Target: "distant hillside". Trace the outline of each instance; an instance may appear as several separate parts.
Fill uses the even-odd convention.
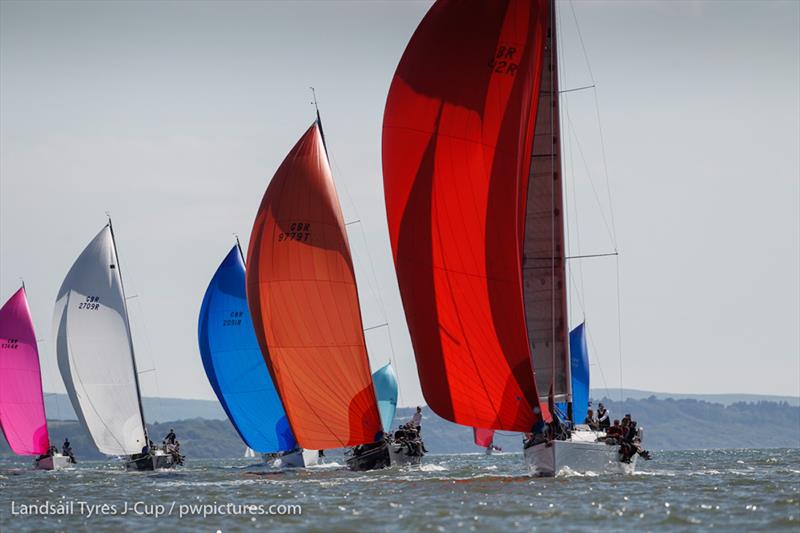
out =
[[[213,420],[226,420],[227,416],[217,400],[205,400],[146,397],[142,399],[146,420],[156,422],[160,421],[179,420],[198,418]],[[45,395],[45,402],[46,412],[49,418],[63,420],[77,420],[74,410],[69,399],[66,394],[49,393]]]
[[[793,406],[800,406],[800,396],[787,396],[731,393],[727,394],[687,394],[663,392],[657,392],[634,389],[622,389],[622,397],[626,399],[640,400],[653,396],[659,399],[672,399],[676,400],[687,399],[699,400],[726,405],[742,402],[758,402],[765,401],[781,403],[785,402]],[[619,389],[591,389],[591,396],[594,398],[601,398],[605,397],[614,398],[618,400],[620,396]]]
[[[148,430],[153,441],[160,442],[173,427],[181,443],[182,452],[196,458],[223,458],[242,457],[246,447],[228,420],[208,420],[197,418],[164,423],[148,424]],[[98,460],[106,457],[97,450],[90,437],[77,421],[59,421],[49,420],[48,426],[51,442],[60,448],[65,437],[69,439],[79,460]],[[4,438],[0,437],[0,455],[7,455],[11,453]]]
[[[146,420],[153,422],[199,418],[213,420],[227,420],[226,415],[217,400],[205,400],[144,397],[143,401]],[[793,406],[800,406],[800,397],[736,394],[685,394],[663,393],[632,389],[623,389],[623,397],[627,399],[640,400],[653,396],[659,399],[692,399],[727,405],[742,402],[752,402],[767,401],[780,403],[785,402]],[[61,420],[78,420],[66,394],[47,394],[45,397],[46,411],[49,418]],[[593,398],[609,397],[619,400],[619,389],[592,389],[591,394]]]
[[[663,400],[652,397],[640,400],[629,400],[621,404],[607,398],[602,399],[614,418],[621,418],[627,412],[644,428],[646,448],[657,450],[727,448],[800,447],[800,408],[784,403],[771,402],[737,403],[727,406],[720,404],[690,399],[682,400]],[[473,452],[480,450],[473,443],[472,429],[447,422],[425,408],[423,422],[423,431],[427,449],[445,453]],[[520,449],[521,435],[507,432],[497,432],[495,442],[505,450],[516,451]],[[413,409],[399,409],[398,416],[399,420],[410,419]]]
[[[621,404],[608,398],[602,400],[610,410],[614,419],[629,412],[645,430],[645,446],[652,450],[785,447],[800,448],[800,408],[784,402],[742,402],[726,405],[691,399],[678,400],[650,398],[629,400]],[[171,427],[175,428],[185,455],[197,458],[227,458],[242,457],[245,446],[229,421],[193,418],[150,424],[150,435],[159,442]],[[425,407],[422,427],[426,446],[431,453],[466,453],[481,451],[473,443],[472,428],[457,425],[440,418]],[[79,457],[85,459],[99,459],[103,457],[94,447],[89,437],[76,421],[50,420],[49,426],[51,438],[59,447],[64,437],[69,437]],[[495,443],[509,451],[520,451],[521,435],[512,433],[497,432]],[[409,419],[414,410],[410,408],[400,408],[392,428]],[[0,456],[11,453],[4,439],[0,439]]]

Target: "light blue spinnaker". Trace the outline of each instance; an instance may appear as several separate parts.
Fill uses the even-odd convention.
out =
[[[374,372],[372,376],[377,398],[381,421],[385,432],[390,434],[392,427],[392,423],[396,411],[398,395],[398,387],[396,375],[390,363]]]
[[[569,337],[571,372],[571,378],[573,405],[573,420],[578,423],[582,423],[586,417],[588,408],[590,379],[590,372],[588,356],[588,351],[585,333],[585,323],[582,323],[571,331]]]
[[[202,360],[209,382],[232,423],[247,446],[260,453],[268,453],[295,449],[297,445],[282,404],[266,365],[254,331],[246,299],[245,268],[238,242],[222,262],[211,281],[204,297],[200,312],[198,331],[199,346]]]

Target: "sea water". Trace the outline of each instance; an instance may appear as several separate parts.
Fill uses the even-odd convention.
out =
[[[229,460],[191,460],[178,470],[152,473],[127,473],[119,462],[83,462],[73,469],[55,472],[33,471],[26,460],[0,459],[0,531],[104,531],[123,532],[291,530],[342,531],[414,531],[623,530],[800,530],[800,449],[656,451],[651,462],[640,461],[636,475],[603,475],[571,473],[549,480],[529,477],[520,453],[499,454],[427,455],[421,466],[360,473],[349,472],[337,463],[316,468],[278,472],[254,464],[253,459]]]

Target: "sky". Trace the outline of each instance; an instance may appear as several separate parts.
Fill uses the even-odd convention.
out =
[[[238,235],[245,247],[260,200],[275,169],[314,118],[309,86],[316,88],[335,176],[349,230],[366,328],[389,323],[366,333],[373,370],[392,360],[400,377],[400,405],[424,403],[391,258],[382,189],[380,143],[383,108],[393,73],[410,36],[429,7],[429,1],[343,2],[16,2],[0,1],[0,299],[8,299],[24,277],[40,346],[45,391],[64,392],[54,353],[52,314],[56,293],[74,259],[106,222],[106,211],[113,217],[144,396],[213,399],[197,348],[197,316],[206,285]],[[593,388],[628,388],[687,393],[755,393],[800,396],[800,2],[680,1],[558,1],[561,89],[595,86],[561,95],[569,255],[617,252],[621,255],[570,262],[570,322],[573,327],[585,318],[590,337]]]

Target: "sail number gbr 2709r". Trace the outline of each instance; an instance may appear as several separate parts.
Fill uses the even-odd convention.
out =
[[[99,303],[100,298],[97,296],[86,296],[85,300],[79,303],[78,308],[79,309],[91,310],[95,310],[99,309],[100,304]]]
[[[300,222],[292,222],[289,227],[289,231],[279,233],[278,238],[278,242],[289,241],[296,241],[307,242],[311,235],[310,223]]]

